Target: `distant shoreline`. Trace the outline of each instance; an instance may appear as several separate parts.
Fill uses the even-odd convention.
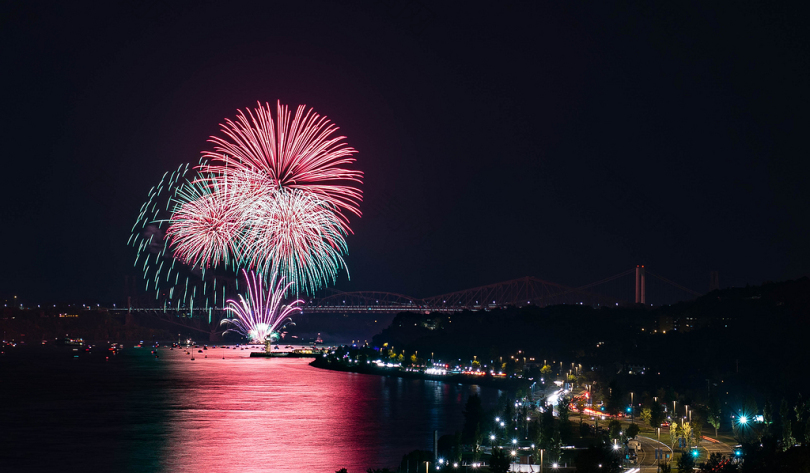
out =
[[[380,368],[375,365],[360,364],[351,366],[338,362],[328,362],[323,356],[315,359],[309,364],[313,367],[335,371],[349,372],[410,379],[417,379],[471,385],[476,385],[495,388],[507,391],[513,391],[521,387],[528,387],[531,383],[524,379],[498,379],[488,375],[476,377],[461,374],[439,375],[432,375],[414,371],[404,371],[400,369],[392,369]]]

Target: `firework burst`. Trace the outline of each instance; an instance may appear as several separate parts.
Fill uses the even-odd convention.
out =
[[[347,252],[344,231],[331,205],[315,194],[298,189],[280,190],[262,199],[251,209],[244,241],[252,256],[246,265],[258,268],[266,274],[278,274],[294,284],[296,289],[311,293],[330,282],[335,283],[338,271],[346,265],[341,254]]]
[[[311,293],[336,280],[338,272],[346,266],[343,256],[347,251],[345,236],[351,231],[345,211],[359,216],[362,193],[355,185],[362,182],[362,172],[344,167],[355,162],[355,150],[346,145],[342,136],[333,136],[338,129],[329,120],[300,105],[294,113],[279,103],[274,117],[268,104],[239,112],[235,120],[226,120],[222,128],[224,137],[211,137],[215,151],[204,152],[199,165],[192,169],[185,165],[164,176],[159,185],[151,190],[134,226],[130,243],[138,249],[135,265],[143,270],[147,291],[154,289],[165,305],[194,308],[214,306],[238,289],[237,271],[246,269],[274,276],[265,282],[272,285],[277,275],[290,282],[296,291]]]
[[[174,256],[186,264],[205,267],[215,266],[220,262],[226,265],[239,259],[237,248],[239,244],[239,236],[243,223],[243,207],[232,205],[239,200],[231,198],[232,188],[226,180],[222,182],[200,179],[180,187],[175,198],[177,203],[165,235],[174,249]]]
[[[287,106],[278,102],[275,119],[269,104],[258,103],[256,109],[239,110],[235,121],[228,119],[220,127],[225,137],[212,136],[209,141],[214,144],[214,151],[202,153],[213,164],[206,169],[220,175],[239,170],[252,174],[261,173],[266,181],[277,187],[309,190],[334,207],[342,225],[349,231],[347,217],[342,213],[343,209],[360,217],[359,204],[362,200],[362,192],[351,183],[362,184],[362,171],[348,169],[342,166],[354,163],[356,150],[345,144],[343,136],[332,136],[339,129],[326,118],[301,105],[293,115]]]
[[[300,313],[301,309],[298,305],[304,301],[296,300],[286,305],[282,304],[284,295],[293,283],[284,284],[284,278],[280,277],[274,286],[270,285],[265,289],[262,277],[253,272],[243,271],[247,284],[247,299],[239,294],[239,301],[228,300],[226,310],[234,318],[226,318],[221,321],[221,325],[231,326],[223,334],[230,332],[235,332],[249,339],[250,343],[262,343],[275,337],[279,328],[286,322],[291,320],[291,316],[296,313]],[[275,275],[271,280],[276,280]]]

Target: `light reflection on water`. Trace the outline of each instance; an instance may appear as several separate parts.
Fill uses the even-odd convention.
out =
[[[432,430],[437,429],[440,435],[462,429],[464,403],[469,393],[481,393],[486,406],[494,404],[498,391],[436,382],[327,371],[308,366],[309,359],[249,358],[248,350],[212,349],[196,355],[193,362],[183,350],[159,348],[160,359],[153,358],[147,348],[129,348],[109,363],[76,360],[58,368],[51,366],[53,396],[69,398],[58,402],[37,390],[36,382],[17,388],[19,398],[38,403],[46,411],[12,416],[21,429],[14,443],[18,451],[13,463],[22,466],[26,451],[45,460],[50,451],[58,462],[73,459],[97,466],[117,464],[122,470],[181,471],[201,467],[211,471],[331,472],[344,467],[352,473],[371,467],[397,467],[403,454],[415,449],[432,449]],[[29,444],[47,431],[44,451],[41,439],[36,447]]]

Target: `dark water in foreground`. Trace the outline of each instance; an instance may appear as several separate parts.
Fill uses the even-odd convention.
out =
[[[438,428],[440,435],[462,428],[463,406],[469,393],[480,392],[486,404],[494,404],[499,392],[493,389],[329,371],[309,367],[307,359],[250,359],[248,350],[210,349],[191,360],[185,351],[159,348],[159,360],[150,355],[151,348],[128,348],[105,362],[105,353],[82,354],[76,359],[70,349],[10,349],[0,359],[1,394],[0,471],[219,471],[332,472],[343,467],[354,473],[370,467],[395,467],[407,451],[432,448],[432,431]]]

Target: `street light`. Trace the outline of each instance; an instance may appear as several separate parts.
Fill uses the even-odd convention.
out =
[[[635,393],[631,392],[631,415],[632,422],[633,424],[635,423],[634,420],[634,394]]]

